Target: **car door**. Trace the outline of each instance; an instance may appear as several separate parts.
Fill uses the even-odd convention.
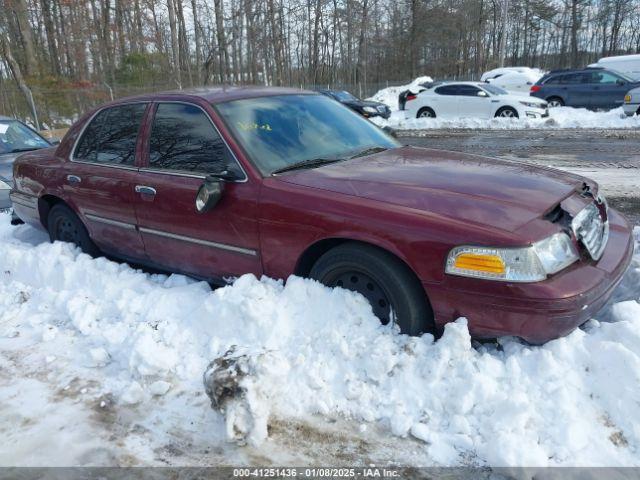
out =
[[[458,95],[457,99],[458,107],[458,112],[460,117],[476,118],[491,118],[492,108],[493,104],[491,100],[500,101],[491,97],[483,90],[475,86],[463,84],[458,86]]]
[[[567,106],[582,108],[590,108],[591,106],[593,91],[590,74],[588,73],[577,73],[567,74],[562,77],[559,86],[560,93],[564,100]]]
[[[459,116],[458,93],[458,85],[441,85],[443,86],[436,87],[432,95],[427,95],[425,92],[425,97],[428,101],[427,105],[431,107],[435,112],[437,117],[442,118],[456,118]]]
[[[616,108],[622,105],[626,94],[629,88],[626,81],[613,73],[605,71],[595,71],[591,73],[592,83],[594,85],[591,106],[600,109],[611,109]]]
[[[65,164],[63,192],[66,200],[76,209],[87,228],[92,238],[101,250],[132,259],[145,259],[145,251],[141,236],[136,228],[135,199],[133,191],[137,180],[138,170],[136,164],[137,148],[142,121],[149,103],[132,103],[105,108],[96,113],[84,129],[72,151],[70,161]]]
[[[159,102],[154,105],[154,117],[145,136],[145,157],[135,189],[136,197],[135,207],[139,227],[149,259],[155,265],[196,276],[219,281],[246,273],[262,274],[257,221],[258,183],[248,178],[224,140],[203,105],[179,102]],[[222,198],[214,208],[204,213],[197,213],[195,206],[196,196],[207,174],[218,173],[228,171],[236,179],[225,182]]]

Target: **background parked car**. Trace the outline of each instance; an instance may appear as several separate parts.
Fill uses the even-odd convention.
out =
[[[481,82],[486,82],[504,89],[513,94],[529,95],[530,88],[543,76],[544,72],[540,69],[527,67],[505,67],[495,69],[484,73],[481,78]]]
[[[607,57],[602,58],[595,64],[590,65],[590,67],[599,67],[612,69],[622,73],[636,80],[640,80],[640,54],[635,54],[633,55],[627,55]]]
[[[594,109],[612,109],[622,106],[626,94],[630,89],[640,86],[640,81],[635,81],[622,73],[607,69],[599,68],[587,68],[576,70],[561,70],[551,71],[540,79],[531,89],[530,94],[535,97],[544,99],[548,102],[550,107],[567,106]]]
[[[319,92],[336,100],[367,118],[379,116],[386,119],[390,117],[391,111],[389,107],[383,103],[372,101],[362,100],[356,97],[347,91],[329,90],[318,90]]]
[[[540,118],[548,115],[546,102],[536,99],[510,94],[506,91],[490,84],[479,82],[457,82],[435,84],[426,90],[416,95],[408,95],[405,109],[408,117],[413,118],[427,117],[456,118],[468,117],[487,118],[501,117],[514,118],[523,117]]]
[[[12,176],[13,162],[17,156],[24,152],[48,147],[52,144],[25,124],[17,120],[4,116],[0,116],[0,211],[8,211],[11,207],[11,203],[9,197],[9,193],[12,182]]]
[[[630,90],[625,97],[625,102],[623,106],[624,111],[627,116],[632,116],[635,114],[640,115],[640,87]]]

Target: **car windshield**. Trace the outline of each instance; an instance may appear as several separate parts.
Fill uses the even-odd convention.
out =
[[[490,93],[494,95],[507,95],[508,93],[507,91],[501,88],[494,85],[488,84],[482,84],[481,87],[482,88]]]
[[[364,151],[379,147],[384,149],[398,147],[399,143],[376,126],[349,109],[324,96],[300,94],[275,96],[237,100],[215,105],[225,122],[261,173],[266,175],[304,161],[319,159],[345,159]]]
[[[13,120],[7,121],[0,121],[0,154],[32,150],[49,147],[49,143],[29,128],[20,122]]]
[[[356,100],[357,102],[357,98],[353,95],[346,91],[337,91],[333,94],[341,101],[352,101]]]

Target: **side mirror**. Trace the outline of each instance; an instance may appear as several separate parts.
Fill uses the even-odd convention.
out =
[[[197,213],[204,213],[215,207],[222,197],[224,189],[224,177],[222,176],[210,175],[205,178],[204,182],[199,189],[195,201],[195,205]]]
[[[627,84],[626,83],[625,81],[621,79],[617,79],[616,81],[617,85],[623,86]]]
[[[481,90],[477,92],[477,96],[479,97],[483,97],[484,98],[488,97],[488,94],[484,91]]]

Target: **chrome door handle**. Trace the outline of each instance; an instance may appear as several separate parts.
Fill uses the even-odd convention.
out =
[[[156,191],[155,188],[147,186],[141,185],[135,185],[135,190],[137,193],[149,195],[156,195]]]
[[[81,182],[81,178],[79,176],[73,175],[67,175],[67,181],[70,183],[79,183]]]

